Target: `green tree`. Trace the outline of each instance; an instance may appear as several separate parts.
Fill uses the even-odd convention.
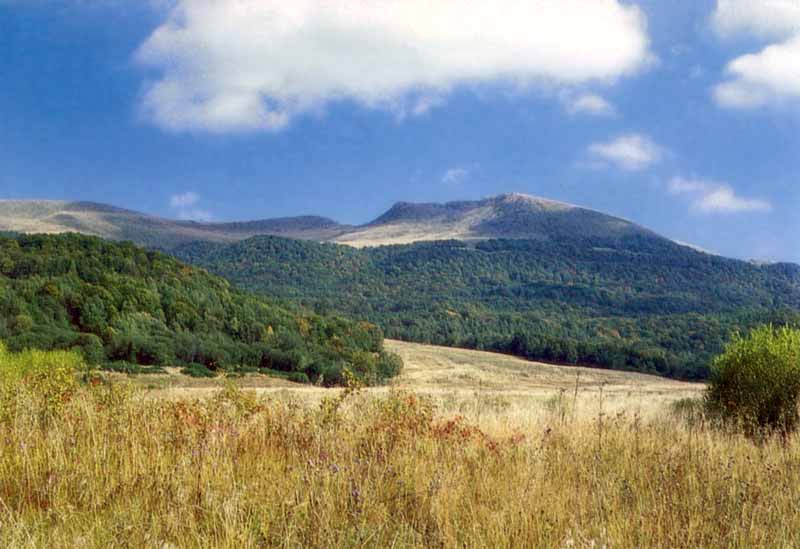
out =
[[[713,363],[710,383],[706,397],[709,409],[726,420],[738,423],[751,435],[778,432],[785,435],[795,430],[798,424],[798,399],[800,395],[800,330],[784,327],[765,326],[755,330],[747,337],[736,336],[726,349]]]

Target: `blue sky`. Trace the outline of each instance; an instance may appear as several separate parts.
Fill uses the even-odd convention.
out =
[[[102,201],[167,217],[247,219],[314,213],[350,223],[368,222],[397,201],[440,201],[479,198],[504,192],[523,192],[571,202],[626,217],[674,238],[732,257],[800,261],[800,3],[795,0],[696,0],[621,2],[614,0],[442,0],[435,4],[420,0],[361,2],[235,0],[0,0],[0,196],[7,198],[52,198]]]

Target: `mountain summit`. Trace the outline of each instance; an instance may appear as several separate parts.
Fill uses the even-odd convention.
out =
[[[444,203],[419,203],[399,202],[372,222],[359,226],[342,225],[330,219],[314,216],[304,216],[241,222],[214,223],[166,219],[108,205],[85,202],[19,200],[0,200],[0,230],[27,233],[53,233],[76,232],[117,240],[130,240],[136,243],[168,249],[193,241],[234,242],[258,235],[273,235],[299,239],[334,242],[360,247],[438,240],[480,240],[496,238],[545,240],[564,237],[613,239],[633,235],[659,236],[654,233],[626,220],[581,207],[523,194],[511,193],[474,201],[460,201]]]
[[[454,239],[465,240],[501,238],[546,240],[552,238],[568,236],[574,237],[615,238],[636,234],[658,237],[655,233],[628,221],[592,210],[569,204],[523,194],[510,193],[475,201],[462,201],[443,203],[397,203],[387,212],[368,224],[350,230],[335,238],[336,242],[357,246],[370,246],[388,244],[402,244],[421,241]]]

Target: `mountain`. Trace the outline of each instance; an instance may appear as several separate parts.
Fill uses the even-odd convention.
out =
[[[433,203],[421,204],[401,202],[370,223],[349,230],[330,240],[358,247],[440,240],[479,240],[503,238],[544,240],[565,237],[590,237],[614,239],[627,236],[638,235],[657,237],[655,233],[622,219],[581,207],[522,194],[513,193],[475,201],[463,201],[440,204]]]
[[[84,232],[112,239],[126,239],[162,249],[257,293],[313,308],[319,314],[335,313],[374,322],[390,337],[412,341],[501,351],[539,360],[634,370],[685,378],[705,378],[711,360],[732,334],[765,322],[800,322],[800,266],[785,264],[760,265],[715,256],[669,240],[629,221],[572,205],[519,194],[507,194],[482,200],[431,204],[399,203],[370,223],[355,227],[312,216],[236,223],[205,223],[168,220],[95,203],[0,201],[0,229],[24,232]],[[70,264],[69,254],[60,261]]]
[[[79,348],[91,362],[130,370],[145,366],[184,365],[193,373],[207,374],[210,370],[263,371],[298,381],[337,384],[342,383],[344,367],[365,381],[374,383],[398,373],[398,359],[382,351],[383,333],[374,325],[314,314],[297,308],[290,309],[263,298],[232,288],[226,280],[182,263],[172,257],[127,243],[115,243],[80,234],[0,237],[0,337],[13,351],[28,348],[50,349]],[[63,211],[61,206],[51,206],[52,210]]]
[[[129,240],[139,244],[168,250],[192,241],[221,242],[235,242],[258,235],[272,235],[305,240],[328,241],[359,247],[453,239],[472,241],[496,238],[510,238],[542,240],[565,237],[589,237],[614,239],[635,235],[659,238],[655,233],[622,219],[576,206],[521,194],[506,194],[482,200],[429,204],[399,203],[372,222],[359,226],[342,225],[324,217],[306,216],[243,222],[215,223],[165,219],[107,205],[85,202],[0,200],[0,231],[28,233],[51,233],[78,232],[115,240]]]
[[[75,232],[115,240],[128,240],[142,245],[167,249],[192,241],[232,242],[262,234],[277,235],[302,239],[326,240],[335,237],[348,228],[326,218],[314,216],[305,216],[245,222],[215,223],[166,219],[99,203],[84,202],[22,200],[0,200],[0,231],[27,233],[56,233]]]
[[[542,361],[626,369],[692,379],[707,377],[710,359],[721,351],[731,334],[766,322],[800,322],[800,266],[786,264],[758,265],[700,252],[622,222],[607,229],[606,218],[588,217],[592,223],[600,223],[602,238],[585,230],[542,239],[500,239],[428,242],[363,248],[262,236],[231,244],[195,243],[178,247],[173,253],[186,261],[204,267],[251,291],[299,302],[320,312],[334,311],[378,324],[392,339],[500,351]],[[377,226],[436,216],[460,216],[473,206],[398,208]]]

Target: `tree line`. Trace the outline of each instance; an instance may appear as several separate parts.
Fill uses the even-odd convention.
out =
[[[345,368],[366,383],[378,383],[397,374],[403,365],[399,358],[384,351],[382,330],[373,324],[348,320],[337,315],[319,315],[297,306],[283,306],[274,301],[236,289],[225,280],[156,251],[150,251],[130,243],[111,243],[92,236],[68,235],[0,236],[0,336],[12,351],[24,349],[79,349],[90,363],[127,371],[139,371],[169,365],[183,365],[188,373],[211,376],[220,371],[260,371],[299,381],[333,385],[344,383]]]

